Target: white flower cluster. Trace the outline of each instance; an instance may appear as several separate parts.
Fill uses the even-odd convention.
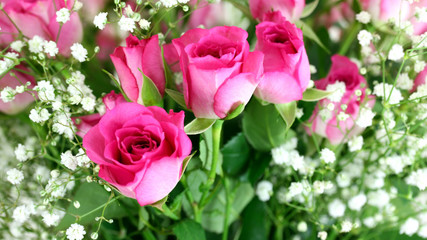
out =
[[[45,40],[39,36],[35,35],[33,38],[28,41],[29,51],[32,53],[38,54],[41,53],[45,53],[52,57],[56,56],[58,54],[59,50],[55,41],[49,41]],[[20,50],[21,50],[24,45],[22,42],[18,42],[16,47]]]
[[[379,83],[374,86],[374,89],[373,94],[374,94],[379,97],[382,97],[391,104],[396,104],[403,100],[403,97],[400,91],[391,85],[387,83]]]
[[[77,167],[88,167],[90,162],[90,160],[85,153],[83,149],[80,148],[77,155],[73,155],[71,151],[69,150],[61,154],[61,163],[68,168],[73,171],[76,170]]]

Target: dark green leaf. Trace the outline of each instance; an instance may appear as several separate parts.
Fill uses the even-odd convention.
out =
[[[165,89],[165,92],[177,103],[182,107],[185,109],[187,109],[187,108],[183,94],[177,91],[170,89]]]
[[[143,83],[142,87],[141,92],[142,103],[146,106],[156,106],[163,107],[163,100],[161,95],[157,87],[152,80],[143,73],[141,72],[143,75]]]
[[[295,120],[296,116],[296,103],[294,100],[293,102],[281,104],[275,104],[275,106],[277,110],[281,116],[284,121],[285,121],[287,125],[287,129],[289,129],[291,127]]]
[[[330,53],[329,49],[325,47],[325,46],[313,30],[310,26],[299,20],[296,24],[303,32],[304,37],[306,37],[312,40],[318,44],[321,48],[329,54],[331,54]]]
[[[187,134],[190,135],[195,135],[200,134],[204,132],[208,129],[215,123],[216,119],[209,119],[197,118],[193,120],[193,121],[186,125],[184,129]]]
[[[334,92],[330,92],[318,89],[312,88],[308,88],[303,94],[303,101],[311,102],[318,101],[327,97]]]
[[[175,234],[178,240],[206,240],[206,236],[204,230],[199,223],[189,219],[188,219],[178,223],[178,224],[173,227],[173,231]]]
[[[317,6],[318,6],[319,0],[314,0],[313,2],[306,4],[306,6],[304,8],[300,18],[304,18],[309,16],[312,12],[313,13]]]
[[[268,231],[270,223],[266,210],[267,206],[256,198],[254,198],[245,209],[243,213],[242,228],[241,234],[238,240],[263,240],[268,239]]]
[[[221,151],[223,156],[223,169],[227,174],[231,175],[235,175],[239,173],[248,161],[250,152],[249,146],[243,134],[239,133],[238,135],[234,137],[229,141],[224,146]]]
[[[252,100],[247,106],[243,118],[243,131],[249,143],[256,149],[262,151],[268,151],[275,147],[277,147],[284,143],[286,135],[287,128],[285,123],[280,115],[272,104],[263,106],[256,100]]]

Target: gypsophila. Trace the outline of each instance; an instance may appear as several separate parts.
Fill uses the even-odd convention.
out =
[[[353,226],[353,225],[350,221],[346,220],[342,222],[341,225],[341,231],[339,232],[350,232],[352,230]]]
[[[388,59],[393,61],[397,61],[401,60],[404,56],[404,51],[402,46],[398,44],[394,44],[390,50],[388,55]]]
[[[69,240],[81,240],[85,237],[84,236],[86,233],[83,226],[79,224],[75,223],[74,222],[66,231],[66,235]]]
[[[368,46],[371,42],[373,38],[372,34],[366,30],[362,30],[358,33],[357,38],[358,40],[360,45],[363,46]]]
[[[53,86],[50,82],[43,80],[38,82],[36,87],[33,89],[39,92],[38,93],[39,100],[48,102],[49,101],[54,101],[55,99],[55,95],[54,90],[55,90]]]
[[[80,62],[82,62],[86,61],[88,52],[80,43],[74,43],[71,47],[71,53],[74,58]]]
[[[24,179],[24,175],[23,175],[22,171],[19,170],[15,168],[8,170],[6,174],[7,174],[7,181],[8,181],[13,184],[16,185],[20,184],[23,179]]]
[[[346,207],[344,203],[340,200],[338,199],[336,199],[334,200],[328,204],[328,212],[331,217],[336,218],[344,216],[344,214]]]
[[[419,227],[419,221],[414,218],[408,218],[402,226],[401,225],[400,232],[398,233],[403,234],[407,234],[405,235],[411,236],[417,232]]]
[[[0,97],[4,103],[7,103],[14,100],[15,96],[15,90],[8,86],[6,87],[1,91],[0,96]]]
[[[69,21],[70,19],[70,12],[67,8],[63,8],[59,10],[56,13],[56,20],[58,23],[62,23],[63,24]]]
[[[320,155],[320,159],[326,163],[331,163],[335,162],[336,158],[335,153],[329,149],[327,148],[325,148],[321,150]]]
[[[25,44],[24,42],[20,40],[15,40],[17,41],[12,42],[10,46],[11,48],[12,49],[17,52],[21,52],[22,48],[26,45]]]
[[[101,12],[97,15],[96,15],[93,21],[93,23],[97,28],[101,29],[101,30],[105,28],[105,26],[107,23],[107,17],[108,13],[106,12]]]
[[[141,29],[146,30],[148,30],[150,27],[151,22],[150,22],[145,19],[141,19],[138,23]]]
[[[356,211],[360,211],[362,207],[366,204],[367,200],[367,198],[365,194],[361,193],[353,197],[348,201],[348,205],[349,209]]]
[[[370,22],[371,20],[371,16],[368,12],[364,11],[359,12],[361,13],[356,14],[356,20],[364,24],[366,24]]]
[[[350,152],[354,152],[362,149],[363,143],[363,137],[361,136],[354,136],[349,140],[348,144],[349,150]]]
[[[411,90],[413,88],[414,82],[414,81],[409,78],[408,73],[401,73],[398,77],[396,83],[396,87],[397,87],[404,90]]]
[[[70,150],[67,151],[61,154],[61,163],[68,168],[73,171],[76,170],[78,163],[76,158],[72,153]]]
[[[94,98],[90,97],[84,97],[81,102],[82,106],[83,109],[90,112],[91,111],[93,111],[96,104],[96,102]]]
[[[25,148],[27,147],[21,144],[18,144],[14,151],[16,157],[18,161],[23,162],[27,160],[33,156],[33,152],[29,149]]]
[[[420,73],[425,67],[426,66],[426,62],[422,61],[419,61],[417,60],[414,65],[414,70],[416,73]]]
[[[426,182],[427,176],[427,168],[422,168],[424,169],[419,169],[415,171],[411,172],[411,173],[406,179],[407,184],[417,186],[421,191],[426,189],[427,185],[427,180]]]
[[[256,194],[260,200],[264,202],[269,200],[271,195],[273,194],[273,186],[271,182],[264,180],[260,182],[259,182],[256,188]]]
[[[126,31],[133,32],[135,28],[135,23],[133,19],[122,16],[119,21],[118,23],[120,28],[122,31]]]
[[[177,0],[160,0],[160,1],[164,7],[169,8],[174,6],[178,4]]]
[[[50,112],[49,114],[48,110],[43,108],[44,109],[32,109],[30,112],[29,118],[34,122],[36,123],[40,123],[44,122],[48,120],[50,116]]]
[[[46,225],[47,226],[57,226],[59,224],[60,216],[58,214],[46,212],[43,212],[42,215],[42,220]]]
[[[327,232],[323,231],[319,232],[318,231],[317,237],[321,240],[326,240],[328,235]]]
[[[44,40],[40,37],[36,35],[32,37],[32,39],[28,41],[29,49],[30,52],[35,53],[39,53],[43,51]]]
[[[51,57],[52,57],[59,53],[57,52],[59,51],[57,45],[54,41],[46,41],[43,46],[44,50],[44,52],[50,56]]]
[[[28,220],[32,211],[31,210],[28,206],[24,205],[23,205],[16,207],[13,212],[12,218],[18,223],[22,223],[21,224]]]
[[[356,124],[360,127],[365,128],[372,125],[372,121],[375,116],[375,114],[370,108],[366,108],[364,107],[362,108],[361,109],[359,115],[356,121]]]
[[[345,83],[340,81],[336,81],[336,82],[327,86],[326,91],[331,92],[333,93],[326,98],[333,102],[340,102],[345,93],[346,89],[346,87]]]
[[[386,83],[384,85],[383,83],[379,83],[374,86],[374,89],[373,94],[379,97],[383,97],[386,101],[388,99],[390,104],[396,104],[403,100],[403,97],[398,89],[392,87],[394,86]],[[385,96],[384,94],[385,92]]]

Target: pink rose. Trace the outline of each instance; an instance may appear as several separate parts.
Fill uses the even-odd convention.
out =
[[[118,74],[122,89],[131,101],[140,103],[142,104],[141,92],[143,81],[143,76],[141,71],[152,80],[157,87],[161,95],[163,96],[165,88],[165,79],[163,63],[159,42],[158,35],[155,35],[148,39],[139,40],[136,36],[129,35],[126,41],[126,47],[119,47],[115,49],[114,53],[110,55],[112,61]]]
[[[113,185],[124,195],[132,198],[136,198],[141,206],[152,204],[166,197],[178,182],[182,174],[183,160],[191,153],[192,143],[184,131],[184,112],[175,113],[171,111],[169,114],[163,109],[155,106],[147,107],[134,103],[122,103],[104,115],[98,124],[89,131],[83,138],[83,145],[89,158],[94,162],[100,165],[99,177]]]
[[[0,100],[0,112],[7,114],[15,114],[23,110],[36,99],[28,92],[24,92],[16,95],[13,101],[5,103]],[[0,83],[0,91],[6,87],[10,87],[14,90],[17,86],[21,86],[27,82],[29,82],[32,84],[28,87],[32,89],[35,85],[35,80],[32,76],[13,70],[12,70],[1,78]],[[14,67],[25,71],[29,71],[28,69],[22,66],[16,66]],[[13,77],[9,74],[12,73],[17,77]]]
[[[375,97],[366,95],[366,91],[367,83],[363,76],[360,75],[357,65],[344,56],[334,55],[332,58],[332,66],[327,77],[315,82],[316,89],[335,91],[331,96],[318,102],[312,116],[308,121],[312,124],[310,128],[305,128],[310,136],[313,132],[327,138],[331,143],[335,145],[348,140],[353,136],[360,134],[364,129],[357,121],[362,109],[366,112],[371,110],[375,102]],[[340,113],[342,117],[346,113],[347,119],[342,121],[338,120]],[[327,107],[331,102],[334,107],[331,112]],[[360,90],[360,96],[356,96],[356,90]],[[344,103],[347,106],[344,111],[342,106]],[[337,86],[341,84],[341,88]],[[341,99],[336,99],[340,97],[341,95]],[[335,85],[335,87],[330,86]]]
[[[193,29],[188,31],[181,37],[172,41],[177,51],[180,58],[180,66],[183,73],[183,91],[185,100],[188,108],[192,110],[197,118],[205,118],[216,119],[225,117],[239,106],[248,102],[259,82],[259,77],[262,72],[263,53],[259,52],[249,52],[249,45],[247,41],[247,32],[240,28],[224,26],[210,29]]]
[[[408,18],[410,13],[410,5],[408,1],[394,0],[360,0],[363,9],[367,11],[371,14],[373,19],[376,20],[386,21],[391,18],[398,18],[399,16],[404,20]]]
[[[414,85],[412,89],[411,88],[411,92],[415,92],[419,86],[426,84],[427,70],[427,66],[426,66],[423,71],[420,72],[416,77],[414,81]]]
[[[255,93],[257,97],[263,100],[274,103],[285,103],[302,99],[302,94],[306,89],[310,79],[310,72],[308,59],[304,45],[302,31],[293,24],[287,21],[281,16],[279,12],[273,12],[265,15],[264,21],[256,26],[256,35],[258,39],[255,49],[264,53],[264,73]]]
[[[305,0],[249,0],[249,4],[250,10],[254,18],[258,19],[262,19],[265,13],[272,11],[280,11],[283,16],[288,20],[294,22],[299,19],[302,13],[305,6]]]
[[[84,116],[74,117],[72,119],[74,123],[78,130],[76,134],[83,138],[85,134],[93,127],[98,124],[103,114],[97,113],[93,114],[87,115]],[[117,94],[113,91],[111,91],[111,92],[103,97],[103,101],[105,108],[106,112],[110,111],[115,108],[116,105],[127,102],[123,96],[122,94]]]
[[[107,0],[80,0],[83,4],[83,8],[81,9],[84,13],[82,16],[89,21],[92,22],[94,17],[100,12],[103,10],[107,2]]]
[[[4,9],[17,26],[25,36],[31,38],[37,35],[46,40],[56,41],[61,54],[68,56],[70,53],[70,46],[76,42],[81,41],[83,31],[79,16],[76,12],[72,13],[68,22],[66,22],[60,29],[60,25],[56,20],[56,9],[66,8],[71,9],[75,1],[67,1],[67,5],[64,0],[6,0],[8,1],[2,0],[5,4]],[[2,34],[0,34],[0,45],[4,46],[9,44],[16,39],[18,35],[18,31],[4,13],[0,12],[0,23]],[[57,42],[56,40],[59,30],[61,30]]]
[[[121,42],[120,38],[118,34],[112,25],[106,25],[104,29],[96,33],[96,43],[100,48],[99,53],[96,55],[98,59],[103,60],[108,60],[110,56],[114,51],[117,46]]]

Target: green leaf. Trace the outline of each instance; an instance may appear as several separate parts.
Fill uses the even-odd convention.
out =
[[[202,217],[202,225],[205,230],[212,232],[219,233],[223,232],[224,223],[225,215],[225,210],[226,198],[225,191],[223,187],[221,188],[215,197],[206,206],[203,212]],[[230,199],[232,199],[231,210],[228,223],[231,224],[239,217],[241,212],[254,196],[254,191],[250,183],[246,182],[244,183],[230,179],[231,191],[231,195]]]
[[[193,121],[186,125],[184,129],[187,134],[190,135],[195,135],[200,134],[204,132],[208,129],[215,123],[216,119],[211,119],[197,118],[193,120]]]
[[[139,230],[143,229],[144,225],[145,227],[145,222],[148,222],[149,218],[149,216],[148,212],[147,212],[145,207],[140,207],[139,209],[138,216],[139,214],[139,219],[137,229]]]
[[[245,106],[243,103],[241,104],[234,110],[225,117],[224,120],[230,120],[238,116],[242,112],[243,112]]]
[[[183,94],[177,91],[170,89],[165,89],[165,92],[177,103],[182,107],[187,110],[187,108]]]
[[[113,76],[115,75],[113,75],[104,69],[102,71],[107,74],[110,78],[116,85],[119,89],[122,94],[126,100],[126,101],[131,102],[131,101],[127,96],[122,88],[120,82]]]
[[[254,184],[259,181],[259,180],[264,173],[266,168],[268,167],[272,159],[270,152],[256,152],[253,161],[250,161],[250,164],[248,173],[248,179],[252,185],[253,184]]]
[[[163,212],[163,210],[164,212],[163,207],[166,202],[168,198],[168,196],[167,196],[162,199],[152,204],[149,205],[153,207],[154,207]]]
[[[305,37],[306,37],[312,40],[320,46],[323,50],[329,54],[330,54],[330,52],[325,46],[316,34],[311,27],[300,20],[295,24],[303,31],[304,38]]]
[[[196,153],[198,151],[196,151],[194,152],[183,160],[182,168],[182,172],[184,172],[189,162]]]
[[[186,219],[186,220],[180,222],[176,225],[173,227],[173,231],[175,234],[178,240],[206,240],[206,236],[204,230],[199,223],[195,222],[195,221],[190,219]]]
[[[318,89],[312,88],[308,88],[303,94],[303,101],[311,102],[318,101],[327,97],[331,94],[334,92],[331,92]]]
[[[225,144],[221,151],[223,156],[223,162],[222,167],[225,172],[230,175],[235,175],[239,173],[243,168],[248,161],[250,156],[250,151],[249,146],[243,134],[240,133],[234,137],[229,141]]]
[[[287,128],[285,123],[280,115],[272,104],[263,106],[256,100],[252,100],[247,106],[243,118],[243,132],[246,138],[251,145],[256,149],[262,151],[270,151],[272,148],[277,147],[284,143],[286,136]]]
[[[316,8],[318,6],[319,0],[316,0],[312,2],[307,4],[306,5],[304,8],[300,18],[304,18],[309,16]]]
[[[70,224],[74,223],[76,219],[72,216],[75,215],[82,216],[92,211],[94,212],[80,219],[79,223],[84,225],[85,224],[93,222],[93,219],[98,216],[101,216],[103,208],[98,208],[108,202],[110,195],[103,187],[96,183],[84,183],[78,188],[72,200],[79,201],[80,206],[77,210],[71,202],[66,211],[68,213],[61,221],[57,228],[60,229],[64,229],[70,226]],[[109,204],[106,209],[105,214],[105,218],[119,218],[128,215],[125,209],[131,206],[126,206],[115,201]],[[134,199],[125,199],[123,198],[119,201],[124,202],[128,202],[132,205],[139,206]],[[98,209],[95,211],[92,210]]]
[[[141,91],[142,104],[145,106],[156,106],[163,107],[163,100],[161,95],[154,82],[141,71],[143,75],[143,83]]]
[[[293,101],[293,102],[281,104],[275,104],[275,106],[277,110],[280,114],[283,119],[286,123],[287,125],[287,129],[289,129],[291,127],[295,120],[296,116],[296,110],[297,106],[295,101]]]
[[[171,70],[168,65],[166,60],[165,59],[164,52],[164,48],[162,44],[161,46],[161,50],[163,65],[164,69],[164,73],[165,77],[166,85],[168,88],[176,88],[175,83],[174,83],[172,74]]]
[[[256,198],[254,198],[245,209],[242,215],[243,219],[242,220],[242,230],[240,235],[239,240],[261,240],[268,239],[269,228],[271,224],[268,217],[266,210],[267,206]]]

